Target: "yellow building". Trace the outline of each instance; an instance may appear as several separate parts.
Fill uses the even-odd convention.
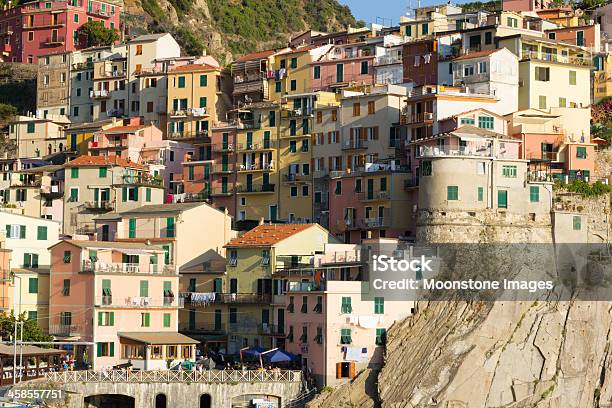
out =
[[[279,115],[278,104],[263,102],[253,104],[248,110],[238,110],[239,121],[236,138],[236,155],[237,165],[236,183],[237,205],[236,215],[238,220],[250,219],[254,220],[262,219],[273,220],[279,220],[279,180],[278,171],[279,155],[278,148],[279,144],[278,137]]]
[[[89,155],[88,143],[93,140],[94,133],[119,125],[123,122],[115,118],[111,118],[94,122],[73,124],[64,129],[65,137],[67,145],[67,151],[76,152],[77,155]]]
[[[221,96],[220,81],[221,69],[203,64],[188,64],[176,68],[168,73],[167,122],[169,139],[192,139],[198,137],[208,137],[208,133],[212,126],[212,122],[216,122],[219,116],[225,113]]]
[[[286,336],[284,299],[280,296],[284,291],[281,273],[309,263],[308,259],[316,252],[324,251],[324,244],[331,241],[336,242],[329,232],[317,224],[263,224],[232,240],[226,245],[228,257],[225,287],[229,289],[219,301],[228,305],[227,327],[232,334],[228,342],[228,353],[237,352],[240,348],[249,346],[282,347]]]
[[[507,48],[519,57],[519,109],[544,109],[560,107],[587,107],[591,103],[590,80],[591,61],[590,54],[582,48],[564,43],[541,39],[521,34],[499,38],[499,48]]]
[[[595,58],[596,66],[596,70],[594,73],[594,82],[593,86],[594,94],[594,101],[597,102],[604,98],[612,96],[612,53],[607,55],[600,55]]]
[[[12,272],[14,273],[16,278],[7,291],[8,297],[8,307],[12,310],[15,303],[13,296],[17,296],[16,302],[17,308],[14,313],[18,315],[23,314],[30,320],[36,320],[40,328],[46,333],[49,327],[49,269],[25,268],[13,268]]]

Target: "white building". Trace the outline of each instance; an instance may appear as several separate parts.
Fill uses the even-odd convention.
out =
[[[453,59],[453,85],[466,87],[473,93],[493,95],[501,101],[497,105],[502,107],[498,113],[503,115],[512,113],[518,109],[519,76],[518,57],[507,49],[505,48],[471,53]]]
[[[376,46],[376,58],[374,62],[375,76],[375,84],[401,84],[403,81],[403,60],[402,56],[403,40],[401,37],[394,35],[386,35],[383,39],[383,43]]]

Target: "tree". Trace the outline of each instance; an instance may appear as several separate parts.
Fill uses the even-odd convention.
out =
[[[87,46],[108,46],[119,40],[120,37],[117,29],[111,28],[106,28],[103,21],[88,21],[79,28],[79,35],[87,36]]]
[[[44,334],[35,320],[28,320],[25,313],[23,313],[17,318],[18,322],[24,322],[23,327],[23,341],[51,341],[52,337]],[[0,336],[4,339],[8,339],[14,337],[14,330],[15,318],[13,313],[9,314],[2,312],[0,315]],[[18,336],[19,334],[19,327],[18,329]]]

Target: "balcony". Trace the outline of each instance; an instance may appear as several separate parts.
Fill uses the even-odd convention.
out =
[[[90,98],[95,99],[106,99],[110,98],[110,92],[107,90],[94,90],[90,91]]]
[[[247,93],[258,92],[262,92],[266,89],[267,85],[267,81],[264,79],[259,78],[252,80],[247,80],[238,83],[234,82],[234,88],[233,93],[234,95]]]
[[[290,292],[307,292],[324,291],[325,287],[322,283],[318,284],[311,282],[288,282],[287,291]]]
[[[286,336],[285,335],[285,326],[283,325],[276,325],[263,323],[259,325],[258,330],[258,334],[282,337]]]
[[[385,201],[390,199],[390,192],[388,191],[370,191],[366,192],[358,193],[358,199],[361,201],[371,202],[372,201]]]
[[[414,178],[411,178],[404,180],[404,189],[405,191],[409,191],[419,186],[419,179],[416,177],[412,177]]]
[[[107,296],[95,296],[95,306],[99,307],[142,308],[161,308],[165,307],[172,308],[180,308],[184,307],[184,299],[177,297],[162,297],[158,298],[135,296],[129,297]]]
[[[238,170],[239,172],[262,171],[273,171],[274,169],[274,165],[272,162],[268,163],[259,163],[258,162],[254,163],[238,164]]]
[[[124,114],[124,110],[120,108],[114,109],[108,109],[106,112],[107,116],[110,117],[122,117]]]
[[[82,70],[94,69],[93,68],[93,61],[87,61],[85,62],[80,62],[72,64],[72,68],[77,71]]]
[[[451,148],[447,146],[436,147],[420,146],[416,157],[426,158],[433,157],[456,156],[463,156],[486,157],[493,157],[492,147],[487,145],[483,145],[481,146],[475,146],[468,148]]]
[[[261,193],[259,194],[272,193],[275,191],[275,184],[262,184],[260,185],[238,185],[236,189],[237,193],[242,194],[254,194]]]
[[[218,153],[233,152],[234,150],[234,145],[231,143],[227,143],[225,144],[215,144],[211,146],[212,152]]]
[[[92,211],[112,211],[114,208],[114,203],[108,200],[105,200],[101,201],[87,201],[83,202],[83,205],[85,209]]]
[[[559,153],[558,149],[553,151],[545,151],[529,153],[527,154],[527,158],[530,160],[536,160],[549,161],[558,162],[559,160]]]
[[[424,123],[429,124],[433,123],[434,117],[434,113],[424,112],[419,113],[407,113],[402,116],[402,122],[405,124],[417,124]]]
[[[111,140],[107,139],[104,139],[100,141],[90,141],[88,144],[88,149],[92,150],[103,149],[112,149],[119,150],[128,148],[128,139],[115,139]]]
[[[389,227],[390,225],[390,217],[378,217],[374,218],[365,218],[361,220],[362,228],[380,228]]]
[[[245,293],[224,293],[218,294],[215,298],[215,303],[224,304],[270,304],[272,299],[272,294]]]
[[[305,107],[303,108],[284,108],[281,112],[281,118],[295,118],[312,117],[313,115],[313,111],[312,107]]]
[[[307,182],[312,180],[312,176],[311,175],[307,175],[295,173],[288,173],[283,175],[283,181],[286,182],[292,183],[297,182]]]
[[[592,65],[592,61],[590,59],[581,57],[565,55],[560,55],[541,52],[535,51],[524,50],[522,52],[522,57],[521,61],[529,60],[545,62],[552,63],[560,63],[564,64],[577,65],[586,67]]]
[[[87,13],[88,14],[99,17],[104,18],[110,18],[112,15],[109,11],[105,10],[103,10],[100,8],[88,8]]]
[[[361,263],[361,250],[355,250],[353,251],[341,251],[327,252],[322,255],[315,256],[315,267],[319,267],[324,265],[337,264]]]
[[[228,186],[224,187],[216,187],[211,189],[211,191],[210,195],[213,196],[230,196],[234,193],[234,189],[231,187]]]
[[[213,165],[211,170],[213,174],[226,174],[233,173],[235,169],[235,165],[233,163],[231,164],[215,164]]]
[[[187,327],[183,328],[179,327],[179,331],[187,334],[191,333],[196,334],[223,334],[227,332],[227,327],[225,324],[203,323],[199,323],[191,327]]]
[[[383,56],[377,57],[374,61],[374,66],[381,66],[386,65],[399,64],[403,63],[402,57],[401,56],[393,55],[386,55],[388,56]]]
[[[188,108],[173,110],[168,113],[171,118],[177,118],[190,116],[199,117],[203,117],[209,115],[208,111],[206,107],[199,108]]]
[[[116,70],[114,71],[104,71],[96,75],[94,79],[116,79],[125,78],[126,76],[126,72],[122,70]]]
[[[163,179],[154,177],[149,175],[124,175],[122,178],[123,184],[140,185],[146,186],[163,187]]]
[[[79,325],[67,324],[59,324],[50,324],[49,329],[49,334],[51,335],[67,337],[74,336],[78,336],[83,332],[83,327]]]
[[[91,235],[95,233],[96,231],[94,224],[81,224],[80,226],[76,228],[76,233],[82,235]]]
[[[367,149],[368,147],[368,141],[366,140],[344,140],[342,144],[342,150],[354,150]]]
[[[175,265],[154,265],[154,264],[143,266],[143,264],[137,263],[107,263],[100,261],[93,262],[90,260],[84,260],[82,264],[81,272],[90,273],[111,273],[134,274],[176,274]]]
[[[168,133],[168,139],[175,140],[189,140],[194,142],[198,142],[203,144],[210,143],[211,139],[209,138],[209,134],[207,130],[199,130],[201,131],[189,132],[172,132]]]
[[[258,151],[273,150],[276,146],[276,145],[275,141],[265,141],[262,143],[238,144],[238,151]]]

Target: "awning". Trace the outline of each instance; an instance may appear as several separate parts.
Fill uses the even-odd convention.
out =
[[[129,256],[152,256],[155,254],[154,253],[140,249],[117,249],[117,251]]]
[[[461,133],[454,133],[452,134],[460,138],[461,140],[466,141],[481,141],[486,140],[484,137],[476,135],[465,134]]]
[[[116,334],[120,337],[141,343],[157,345],[163,345],[170,344],[168,345],[183,344],[199,344],[200,342],[196,340],[177,332],[121,332]]]

